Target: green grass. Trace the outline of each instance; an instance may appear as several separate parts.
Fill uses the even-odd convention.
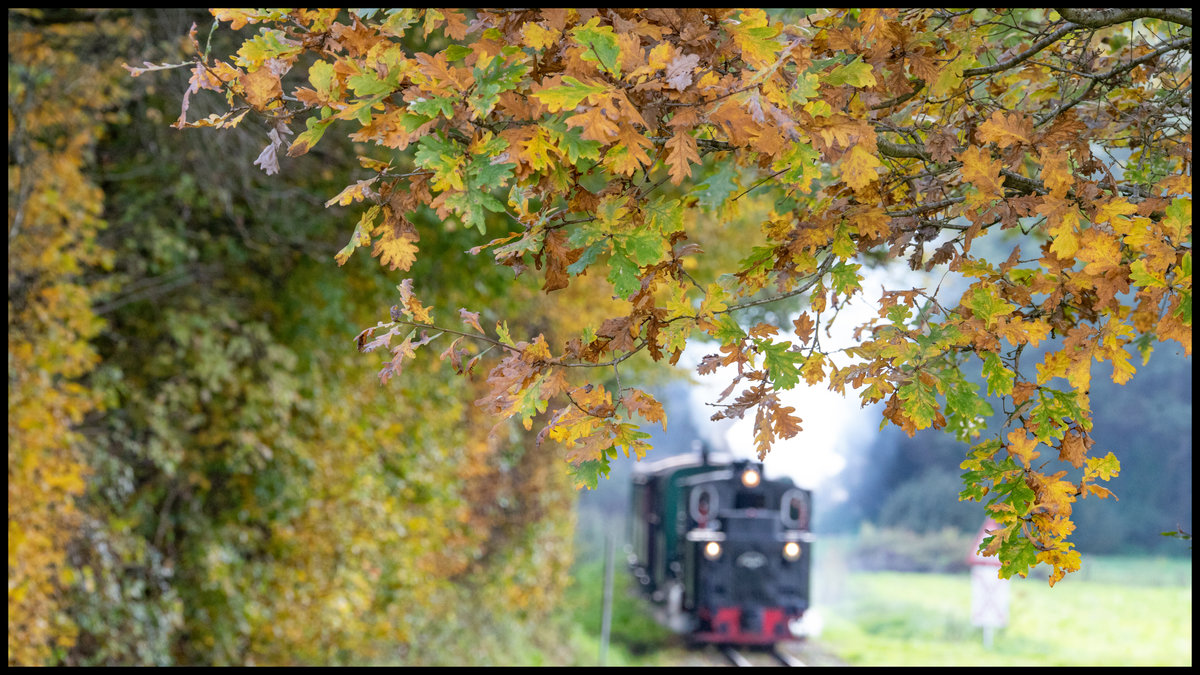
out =
[[[1068,578],[1050,589],[1042,578],[1012,581],[1009,626],[996,632],[991,650],[982,647],[982,629],[970,626],[970,580],[967,574],[847,573],[842,582],[842,595],[822,607],[826,627],[819,641],[852,665],[900,664],[1045,665],[1191,665],[1191,560],[1092,558],[1084,562],[1091,578]]]
[[[649,665],[657,663],[656,653],[682,642],[674,634],[654,621],[649,612],[650,606],[648,602],[636,595],[632,578],[620,555],[615,560],[612,615],[609,645],[605,665]],[[587,643],[587,654],[581,655],[581,664],[598,664],[603,602],[603,577],[604,563],[602,557],[578,561],[573,572],[571,585],[567,589],[565,602],[579,631],[578,640]]]
[[[1191,665],[1191,560],[1186,558],[1116,557],[1085,556],[1083,569],[1049,589],[1044,571],[1036,568],[1029,579],[1012,580],[1009,626],[996,632],[991,650],[983,648],[982,629],[970,625],[970,575],[851,571],[846,563],[854,547],[854,539],[830,537],[817,543],[814,579],[816,609],[823,619],[824,631],[813,640],[824,650],[852,665]],[[612,636],[606,665],[667,665],[691,662],[680,640],[651,621],[645,603],[629,593],[630,577],[618,554]],[[573,665],[597,664],[603,565],[599,555],[585,555],[576,563],[565,602],[564,619],[573,624],[570,641]]]

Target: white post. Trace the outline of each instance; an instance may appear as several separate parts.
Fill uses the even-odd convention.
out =
[[[983,643],[985,648],[991,649],[996,629],[1006,626],[1008,622],[1009,593],[1010,580],[998,578],[998,568],[988,565],[974,565],[971,570],[972,586],[972,609],[971,614],[972,624],[983,628]]]
[[[983,557],[978,554],[978,550],[987,535],[999,529],[999,525],[989,517],[980,530],[972,547],[969,551],[966,560],[971,567],[971,621],[973,625],[983,628],[983,644],[986,650],[992,648],[996,629],[1006,626],[1008,622],[1009,592],[1010,579],[999,579],[998,574],[1001,564],[996,557]]]

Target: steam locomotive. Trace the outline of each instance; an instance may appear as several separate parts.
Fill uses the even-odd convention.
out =
[[[765,480],[760,462],[711,457],[703,450],[697,454],[676,456],[634,468],[628,564],[642,592],[653,603],[658,620],[695,643],[770,645],[793,637],[789,624],[800,619],[810,605],[811,517],[811,492],[795,486],[791,479]]]

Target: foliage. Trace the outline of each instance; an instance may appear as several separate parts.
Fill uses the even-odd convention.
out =
[[[550,446],[532,450],[532,433],[506,426],[488,440],[495,421],[470,404],[481,386],[420,363],[389,391],[361,385],[378,370],[345,348],[392,287],[378,268],[356,259],[340,271],[329,260],[337,233],[315,198],[349,179],[336,154],[353,156],[349,141],[326,138],[329,162],[283,191],[241,159],[263,133],[252,117],[217,140],[164,127],[165,92],[188,85],[188,73],[169,68],[131,84],[118,65],[136,55],[176,62],[190,55],[177,38],[196,17],[167,10],[98,13],[56,10],[10,14],[10,470],[10,663],[84,665],[424,662],[435,656],[420,646],[439,636],[472,633],[489,642],[500,663],[507,637],[524,632],[550,644],[560,633],[543,622],[563,591],[570,556],[570,478],[551,469]],[[469,277],[422,259],[414,267],[461,305],[476,305],[508,284],[505,268]],[[561,321],[536,305],[537,291],[508,293],[513,331],[553,330]],[[450,236],[422,242],[423,250],[440,255],[472,244]],[[225,34],[211,35],[212,49],[228,49]],[[425,215],[413,214],[414,224],[432,227]]]
[[[541,470],[538,455],[511,457],[508,438],[485,443],[489,422],[468,405],[471,383],[431,373],[390,392],[361,386],[372,367],[342,348],[381,297],[378,271],[346,275],[314,261],[316,249],[329,250],[328,225],[304,213],[312,206],[270,191],[241,188],[236,170],[202,187],[188,182],[187,173],[202,175],[212,155],[190,151],[188,166],[165,170],[160,182],[113,188],[123,215],[130,276],[189,277],[185,295],[172,295],[164,312],[132,295],[119,310],[104,367],[122,413],[105,418],[99,445],[134,470],[136,491],[113,504],[174,567],[172,587],[180,598],[180,626],[172,638],[172,656],[177,663],[378,663],[398,657],[421,659],[413,647],[445,631],[491,622],[521,626],[534,621],[558,590],[532,572],[560,570],[571,553],[559,523],[564,481]],[[468,590],[497,600],[464,615]],[[119,175],[155,158],[133,155],[112,169]],[[304,190],[321,191],[332,178],[317,176]],[[285,257],[262,241],[291,250]],[[455,292],[455,280],[448,274],[446,292]],[[366,426],[364,417],[388,423]],[[244,221],[245,233],[229,226]]]
[[[858,10],[813,13],[785,24],[758,10],[317,10],[218,10],[212,14],[235,30],[254,26],[231,59],[197,58],[176,126],[233,126],[251,111],[269,121],[269,141],[255,162],[269,174],[283,170],[279,150],[294,158],[314,150],[335,124],[374,149],[360,160],[367,173],[326,204],[365,204],[338,264],[365,246],[390,269],[411,272],[423,237],[464,229],[481,235],[471,252],[521,273],[539,269],[547,294],[571,288],[589,269],[607,282],[590,303],[607,317],[560,338],[476,319],[482,309],[447,310],[423,304],[433,286],[417,275],[399,284],[400,300],[387,319],[359,334],[361,351],[388,350],[380,380],[393,379],[437,335],[458,336],[441,357],[460,373],[491,364],[480,406],[563,444],[579,484],[595,484],[619,452],[640,457],[649,447],[635,420],[665,424],[660,404],[644,392],[622,384],[618,368],[637,353],[674,363],[689,340],[715,339],[721,351],[702,360],[699,373],[737,366],[716,418],[754,416],[758,453],[801,430],[801,419],[777,395],[804,380],[886,405],[885,419],[905,430],[944,429],[963,440],[981,435],[979,420],[1001,406],[1007,422],[976,445],[965,462],[963,498],[983,500],[1002,527],[986,544],[1007,578],[1041,562],[1054,567],[1051,584],[1080,565],[1070,540],[1072,502],[1113,495],[1101,483],[1119,472],[1118,457],[1091,448],[1091,361],[1109,362],[1114,382],[1124,383],[1136,372],[1128,347],[1148,358],[1156,340],[1191,345],[1190,12],[1185,10]],[[837,351],[822,346],[820,337],[861,287],[863,265],[904,258],[912,268],[940,266],[971,281],[959,298],[939,297],[939,288],[884,289],[877,319],[858,329],[856,345]],[[797,316],[752,323],[736,318],[740,310],[805,294],[809,308]],[[1046,356],[1032,381],[1018,373],[1023,350],[1061,333],[1064,348]],[[230,111],[189,122],[190,97],[205,88],[223,93]],[[1004,261],[972,253],[972,242],[992,231],[1011,237]],[[769,205],[759,228],[745,227],[737,217],[753,203]],[[443,226],[423,235],[408,215],[433,210]],[[739,230],[705,239],[693,223],[707,218]],[[967,384],[960,371],[971,362],[983,366],[988,391]],[[405,39],[426,37],[426,49],[408,51]]]
[[[105,286],[88,275],[95,269],[112,267],[112,252],[98,244],[104,196],[86,172],[108,111],[122,100],[124,88],[116,65],[87,58],[92,38],[118,39],[124,29],[120,22],[98,21],[89,29],[61,24],[40,29],[30,26],[42,13],[32,10],[9,13],[8,182],[9,186],[8,283],[8,550],[9,664],[40,663],[73,644],[76,626],[64,613],[63,591],[70,583],[66,544],[81,521],[72,499],[83,491],[87,467],[74,426],[98,404],[96,394],[77,380],[96,365],[97,356],[89,341],[104,325],[91,306]]]
[[[1107,485],[1121,500],[1091,500],[1074,504],[1072,518],[1078,527],[1072,538],[1081,554],[1143,553],[1186,554],[1186,546],[1160,535],[1162,530],[1191,526],[1191,385],[1190,358],[1168,351],[1156,354],[1127,385],[1119,385],[1106,378],[1093,381],[1091,392],[1094,423],[1091,435],[1098,445],[1138,450]],[[854,448],[848,456],[850,467],[838,480],[855,498],[820,513],[856,530],[862,516],[881,526],[899,526],[918,531],[950,525],[973,534],[985,517],[980,506],[970,502],[950,503],[946,500],[959,490],[956,468],[965,445],[930,428],[908,439],[899,429],[889,428],[877,435],[869,447]],[[1031,372],[1044,355],[1062,349],[1061,338],[1024,351],[1022,366]],[[986,427],[1002,425],[1006,416],[1001,412],[986,419]],[[987,382],[975,371],[965,379],[985,387]]]

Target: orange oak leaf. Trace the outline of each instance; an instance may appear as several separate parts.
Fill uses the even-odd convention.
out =
[[[600,106],[594,106],[581,113],[569,117],[566,122],[568,127],[577,127],[582,129],[582,139],[598,141],[605,143],[609,142],[617,136],[619,128],[604,112]]]
[[[978,128],[979,137],[982,142],[995,142],[1000,149],[1019,144],[1030,144],[1033,133],[1033,121],[1027,116],[1020,112],[1006,113],[996,110],[988,120],[981,124]]]
[[[692,173],[691,164],[698,164],[700,160],[697,143],[693,137],[683,129],[677,129],[675,133],[667,142],[665,147],[668,151],[667,161],[672,184],[679,185],[686,178],[690,178]]]
[[[244,90],[247,101],[257,110],[266,110],[269,104],[279,99],[283,93],[280,77],[274,73],[265,65],[241,76],[240,81]]]
[[[649,422],[660,422],[665,432],[667,427],[666,416],[662,405],[652,396],[638,389],[630,389],[622,396],[621,400],[630,413],[639,415]]]
[[[1082,468],[1085,462],[1088,443],[1082,435],[1072,431],[1066,433],[1061,441],[1059,459],[1070,463],[1076,468]]]
[[[1024,427],[1012,430],[1007,436],[1009,442],[1007,447],[1008,452],[1024,467],[1029,468],[1031,461],[1041,455],[1036,449],[1039,443],[1036,437],[1029,437]]]

